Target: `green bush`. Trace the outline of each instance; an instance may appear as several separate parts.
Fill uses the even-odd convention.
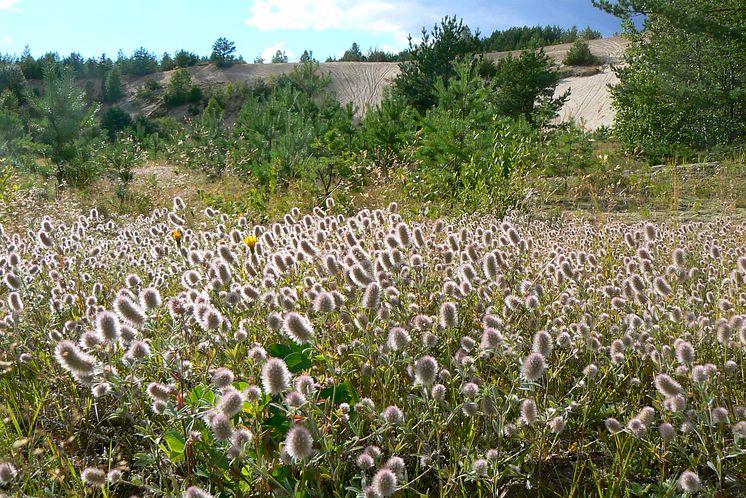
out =
[[[423,114],[430,108],[436,104],[438,98],[434,90],[436,82],[440,79],[447,86],[454,73],[452,62],[458,58],[467,57],[480,51],[479,32],[473,34],[467,25],[453,17],[445,17],[440,24],[435,26],[432,31],[428,32],[423,28],[421,41],[417,44],[413,43],[411,38],[405,56],[405,60],[399,64],[400,73],[394,81],[394,88],[406,99],[407,103]]]
[[[115,65],[109,71],[106,76],[104,83],[104,100],[107,102],[117,102],[124,94],[121,78],[121,71],[117,65]]]
[[[133,122],[130,114],[123,110],[121,107],[113,106],[104,113],[101,120],[101,128],[106,131],[108,138],[113,141],[119,133],[132,127]]]
[[[487,210],[503,214],[518,203],[521,188],[518,180],[530,166],[531,138],[535,132],[527,121],[516,121],[502,114],[500,102],[496,98],[495,81],[484,80],[479,74],[477,62],[454,64],[455,73],[447,87],[440,80],[436,86],[438,102],[424,117],[418,139],[414,142],[416,165],[412,170],[411,187],[415,194],[428,203],[445,203],[456,209],[471,210]]]
[[[174,57],[174,65],[178,68],[184,68],[194,66],[200,61],[199,56],[192,52],[187,51],[182,49],[182,50],[177,51]]]
[[[550,122],[557,114],[568,98],[570,91],[556,97],[554,96],[560,77],[553,61],[542,49],[537,51],[525,51],[518,57],[509,56],[500,60],[495,67],[494,83],[497,89],[496,98],[497,114],[517,119],[522,118],[538,126],[542,126]]]
[[[26,84],[26,80],[20,66],[16,64],[1,63],[0,66],[0,93],[2,93],[6,90],[8,90],[14,94],[19,101],[23,101]]]
[[[235,43],[230,41],[225,38],[221,37],[213,44],[212,53],[210,59],[210,61],[216,64],[220,68],[230,67],[234,63],[236,59],[234,55],[236,50]]]
[[[164,96],[164,101],[168,107],[175,107],[186,104],[193,104],[199,102],[203,98],[202,90],[197,86],[192,84],[191,76],[188,70],[183,68],[175,71],[172,76]]]
[[[625,53],[625,63],[616,69],[620,82],[612,88],[612,103],[616,111],[614,127],[616,136],[626,145],[627,150],[640,154],[651,162],[659,162],[673,156],[693,156],[695,152],[744,142],[746,135],[746,46],[744,35],[746,9],[736,7],[743,4],[729,0],[715,0],[704,2],[697,0],[650,0],[643,3],[618,0],[594,3],[626,20],[645,12],[643,30],[638,30],[631,21],[624,21],[625,36],[631,41]]]
[[[573,44],[563,60],[563,64],[570,66],[590,66],[599,65],[601,62],[599,58],[592,53],[587,41],[583,39],[578,39]]]

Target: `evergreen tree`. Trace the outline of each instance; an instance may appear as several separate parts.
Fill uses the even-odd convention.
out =
[[[353,42],[350,49],[346,50],[342,57],[338,60],[341,62],[358,62],[364,60],[364,56],[359,46],[356,42]]]
[[[288,61],[288,57],[284,51],[278,49],[274,55],[272,56],[271,63],[275,64],[276,63],[287,63]]]
[[[210,61],[216,64],[220,68],[230,67],[235,61],[235,51],[236,53],[235,43],[230,41],[225,38],[221,37],[214,43]]]
[[[58,183],[71,178],[73,173],[67,166],[75,157],[79,146],[78,141],[85,129],[91,124],[98,107],[87,105],[84,93],[75,83],[73,71],[68,67],[59,64],[47,66],[44,71],[44,92],[42,97],[32,96],[30,100],[33,109],[38,117],[38,124],[41,134],[41,140],[50,147],[50,158],[57,167],[57,177]]]
[[[124,95],[121,78],[121,71],[118,65],[114,65],[107,74],[104,81],[104,90],[103,94],[105,102],[116,102]]]
[[[405,55],[405,61],[399,64],[400,72],[394,82],[395,88],[406,100],[409,104],[422,113],[435,104],[438,100],[434,89],[437,81],[441,78],[446,88],[450,78],[454,73],[452,63],[455,59],[479,52],[480,48],[479,32],[472,34],[468,26],[454,18],[446,17],[428,33],[423,27],[421,42],[415,45],[410,35],[409,40],[409,47]]]
[[[652,160],[659,161],[662,157],[736,143],[746,138],[746,9],[740,0],[595,0],[594,4],[624,19],[625,33],[631,42],[625,57],[625,64],[616,69],[620,82],[611,90],[615,115],[615,133],[632,150],[642,153]],[[639,32],[631,21],[632,16],[645,14],[643,29]]]

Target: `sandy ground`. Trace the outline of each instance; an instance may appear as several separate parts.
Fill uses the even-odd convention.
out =
[[[604,63],[599,73],[586,76],[571,76],[563,79],[556,92],[561,93],[570,88],[571,94],[559,117],[559,121],[574,119],[589,129],[596,129],[602,126],[610,126],[613,121],[613,112],[607,85],[617,81],[611,68],[622,61],[626,42],[620,37],[592,40],[589,44],[592,52],[601,58]],[[385,87],[395,78],[399,71],[397,63],[352,63],[336,62],[320,64],[321,71],[331,74],[333,88],[342,104],[352,102],[357,110],[357,116],[361,117],[369,106],[373,106],[380,102]],[[194,82],[203,87],[237,81],[252,81],[263,78],[269,78],[291,72],[297,63],[281,64],[243,64],[220,70],[213,65],[193,67],[189,69]],[[163,113],[162,103],[143,105],[134,102],[134,93],[149,79],[155,79],[165,87],[173,74],[173,70],[130,80],[127,84],[127,91],[130,97],[124,107],[131,112],[143,112],[147,115]],[[559,65],[572,44],[563,44],[544,48]],[[487,53],[487,57],[497,60],[510,54],[517,55],[520,51]]]

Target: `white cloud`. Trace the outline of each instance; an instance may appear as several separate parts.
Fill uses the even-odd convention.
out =
[[[14,6],[20,2],[20,0],[19,0],[0,0],[0,10],[20,11],[21,10]]]
[[[261,55],[265,62],[269,63],[278,50],[284,51],[287,56],[289,61],[292,62],[296,60],[295,53],[290,49],[286,41],[282,41],[268,47],[264,49]]]
[[[375,35],[384,34],[392,34],[398,44],[406,45],[407,35],[411,32],[418,32],[423,24],[430,25],[442,16],[432,4],[415,1],[406,2],[386,0],[255,0],[251,8],[251,17],[245,21],[247,25],[263,31],[282,30],[310,30],[323,31],[331,29],[368,32]]]
[[[4,36],[2,39],[2,43],[6,44],[10,44],[14,42],[10,36]]]

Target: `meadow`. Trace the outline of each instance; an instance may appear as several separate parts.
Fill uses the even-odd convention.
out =
[[[243,217],[195,207],[176,197],[170,208],[156,208],[149,215],[104,217],[94,210],[43,218],[29,230],[0,235],[2,373],[0,377],[0,489],[8,496],[415,496],[677,496],[683,492],[711,496],[742,496],[746,488],[746,402],[743,389],[746,372],[746,223],[732,218],[658,224],[569,216],[543,220],[512,213],[505,218],[469,215],[436,219],[402,216],[395,202],[386,209],[341,210],[331,201],[306,213],[294,208],[275,223],[256,224]]]

